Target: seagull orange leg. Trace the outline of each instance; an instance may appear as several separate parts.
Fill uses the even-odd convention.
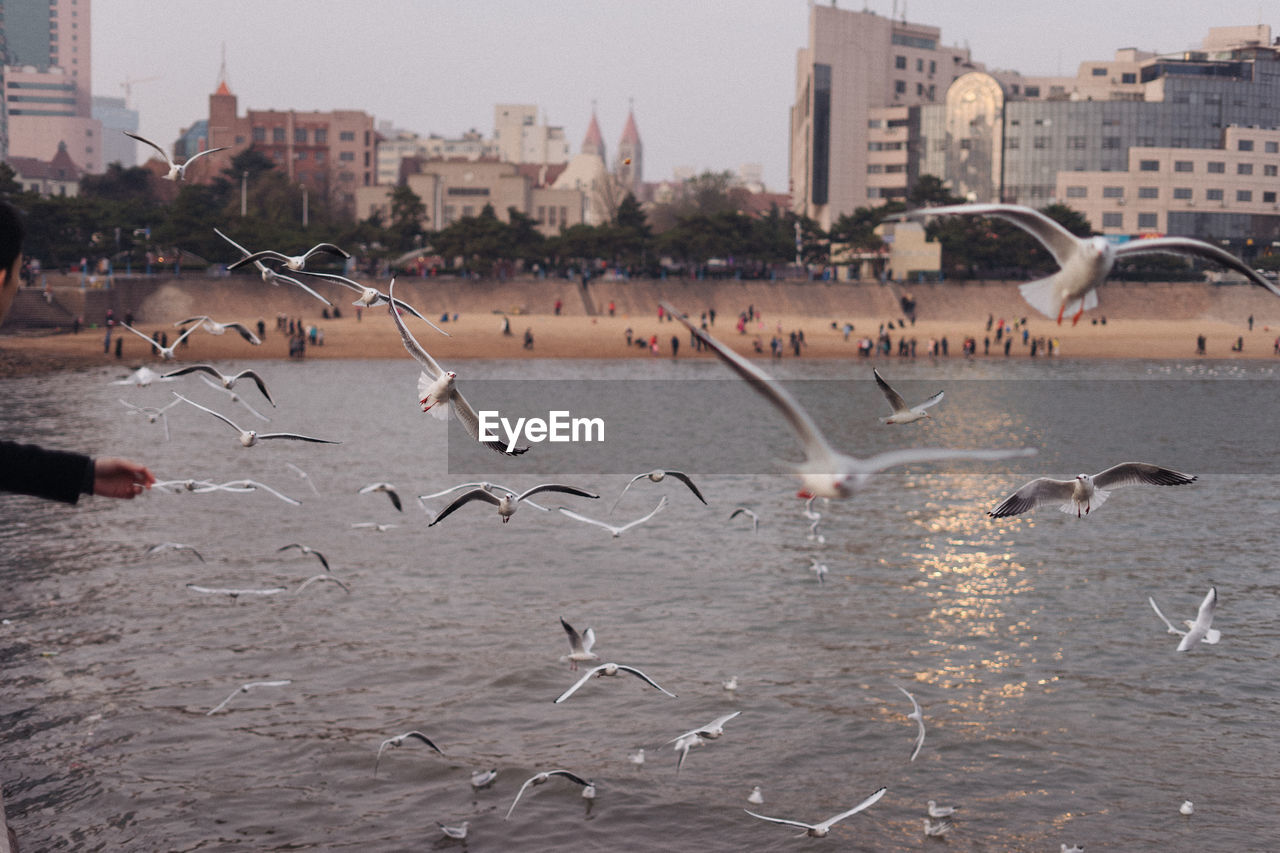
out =
[[[1082,306],[1076,313],[1073,317],[1072,321],[1072,325],[1075,326],[1083,314],[1084,311],[1083,302],[1082,300]]]

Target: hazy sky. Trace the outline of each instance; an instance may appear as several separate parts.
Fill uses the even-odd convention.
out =
[[[407,130],[453,136],[472,128],[491,136],[495,103],[535,103],[550,123],[564,128],[575,154],[580,148],[594,102],[611,159],[632,100],[645,152],[645,179],[669,178],[677,166],[721,170],[759,162],[770,190],[787,190],[788,110],[793,102],[796,51],[807,43],[807,0],[373,0],[93,0],[93,86],[96,94],[120,97],[124,80],[154,78],[132,86],[131,105],[141,112],[141,133],[168,148],[181,129],[207,116],[207,97],[216,87],[224,42],[229,81],[242,114],[248,109],[361,109]],[[1210,26],[1270,23],[1280,36],[1280,14],[1267,21],[1257,0],[1178,4],[1176,15],[1167,0],[910,0],[840,1],[838,6],[889,15],[906,7],[908,21],[941,27],[943,44],[968,44],[976,61],[1029,74],[1073,73],[1079,61],[1109,59],[1117,48],[1134,47],[1165,52],[1197,47]]]

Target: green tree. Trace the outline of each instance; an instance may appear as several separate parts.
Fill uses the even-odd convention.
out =
[[[424,234],[422,224],[426,215],[426,206],[418,195],[412,191],[406,183],[395,187],[391,194],[390,207],[390,222],[387,228],[392,246],[401,251],[411,250],[417,243],[417,239]]]

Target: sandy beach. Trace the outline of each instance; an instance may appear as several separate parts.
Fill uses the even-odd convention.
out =
[[[986,325],[988,315],[1011,322],[1027,318],[1028,344],[1017,329],[1009,357],[1029,358],[1031,339],[1056,339],[1058,356],[1070,358],[1194,358],[1198,334],[1207,337],[1207,359],[1273,359],[1280,330],[1280,302],[1260,288],[1177,284],[1107,286],[1102,309],[1087,314],[1076,326],[1039,317],[1019,299],[1015,284],[925,285],[910,289],[920,305],[916,324],[898,328],[902,312],[894,310],[901,287],[786,284],[751,283],[599,282],[585,298],[575,284],[562,282],[510,283],[463,289],[409,281],[396,291],[438,322],[445,310],[458,317],[441,326],[453,335],[447,338],[412,318],[409,327],[437,359],[602,358],[654,358],[649,349],[627,344],[628,329],[634,339],[658,337],[659,357],[672,358],[672,337],[679,340],[678,358],[710,356],[693,350],[689,334],[671,320],[658,321],[657,303],[662,298],[697,316],[713,304],[718,310],[711,333],[745,354],[754,354],[757,341],[768,359],[771,336],[784,341],[784,358],[795,357],[788,343],[791,331],[804,331],[803,358],[856,358],[858,338],[876,338],[882,323],[892,322],[891,341],[895,358],[900,337],[916,340],[916,358],[926,358],[929,340],[947,338],[949,358],[960,358],[963,339],[976,338],[976,358],[1004,358],[1004,345]],[[268,328],[262,346],[254,347],[233,333],[215,337],[198,330],[177,353],[178,362],[289,358],[288,335],[276,329],[276,314],[263,315],[264,302],[242,283],[213,295],[205,289],[197,299],[166,286],[138,305],[136,325],[148,333],[163,330],[175,339],[174,321],[191,315],[196,304],[223,322],[234,319],[253,325],[263,318]],[[365,309],[360,317],[348,306],[340,319],[323,319],[318,301],[292,299],[287,306],[304,325],[323,329],[323,345],[306,347],[306,358],[407,358],[385,308]],[[0,335],[0,371],[10,374],[116,362],[114,333],[110,353],[103,353],[104,328],[91,326],[78,332]],[[121,362],[130,366],[158,360],[144,341],[124,331]],[[751,306],[757,315],[742,334],[736,328],[738,314]],[[522,343],[526,328],[534,335],[531,349]],[[502,334],[503,316],[509,318],[511,335]],[[847,339],[842,329],[847,321],[855,327]],[[562,315],[554,315],[554,300],[562,301]],[[608,316],[608,303],[615,303],[615,316]],[[1232,351],[1239,337],[1244,349]]]

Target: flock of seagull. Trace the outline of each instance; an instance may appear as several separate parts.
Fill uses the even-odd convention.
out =
[[[901,466],[961,459],[994,461],[1034,456],[1036,448],[902,448],[863,458],[838,450],[798,401],[766,373],[691,322],[687,315],[664,301],[662,308],[682,324],[786,421],[805,455],[795,468],[812,540],[822,541],[814,500],[849,499],[878,472]],[[457,388],[458,373],[444,368],[412,334],[401,315],[408,314],[447,334],[394,294],[394,278],[385,293],[342,276],[306,270],[307,261],[317,256],[350,257],[339,247],[324,242],[299,255],[249,250],[217,232],[242,255],[230,268],[255,267],[265,283],[294,285],[326,304],[333,304],[305,281],[337,284],[358,294],[355,305],[385,305],[409,356],[421,366],[414,397],[422,411],[442,420],[456,419],[471,439],[504,456],[517,456],[529,450],[482,439],[476,411]],[[1104,241],[1067,239],[1038,212],[1009,205],[966,205],[917,211],[912,216],[973,214],[1005,218],[1029,230],[1048,246],[1063,269],[1056,275],[1023,289],[1028,301],[1051,316],[1075,309],[1075,319],[1097,299],[1094,291],[1118,257],[1136,251],[1172,251],[1199,255],[1249,273],[1252,281],[1280,293],[1226,253],[1177,238],[1143,241],[1143,248],[1113,249]],[[1149,463],[1122,462],[1094,475],[1080,474],[1071,479],[1036,478],[1016,490],[987,513],[993,520],[1024,513],[1049,503],[1083,520],[1117,488],[1136,485],[1177,486],[1193,483],[1197,477]],[[482,480],[416,496],[425,511],[436,498],[451,499],[426,525],[435,526],[471,503],[490,504],[505,525],[522,504],[547,514],[552,508],[531,499],[562,494],[593,501],[601,496],[583,487],[550,482],[519,490]],[[561,618],[570,651],[562,658],[572,669],[591,666],[552,702],[560,705],[597,680],[626,674],[672,699],[677,695],[634,666],[600,659],[591,627],[580,633]],[[250,369],[226,375],[213,365],[196,364],[158,374],[145,366],[117,384],[144,386],[195,375],[262,420],[268,420],[233,392],[238,381],[249,379],[272,408],[277,407],[263,376]],[[264,433],[242,427],[227,415],[176,392],[165,407],[142,407],[121,399],[130,412],[162,425],[169,440],[168,412],[184,403],[228,425],[244,449],[272,439],[337,445],[337,440],[286,432]],[[1150,605],[1169,631],[1180,636],[1179,652],[1220,641],[1220,632],[1211,626],[1218,593],[1213,587],[1184,631],[1174,626],[1151,598]],[[928,410],[944,400],[942,391],[912,406],[874,369],[872,375],[891,412],[879,420],[886,425],[906,425],[933,417]],[[300,501],[264,484],[245,479],[223,483],[187,478],[156,483],[157,491],[172,493],[245,493],[263,490],[292,505]],[[125,327],[154,345],[162,361],[173,361],[175,348],[198,328],[215,335],[235,330],[250,345],[261,343],[247,326],[198,314],[177,323],[185,329],[172,346],[163,347],[132,327]],[[679,774],[692,750],[718,740],[741,712],[736,710],[669,739]],[[824,838],[837,824],[875,805],[889,790],[884,785],[847,810],[814,824],[747,811],[752,818],[802,829],[802,835]],[[589,801],[598,795],[595,782],[566,769],[540,771],[523,782],[505,815],[508,820],[526,793],[557,778],[572,782]],[[705,506],[706,496],[688,473],[661,468],[635,475],[618,494],[607,515],[612,516],[623,496],[639,482],[677,481]],[[670,504],[665,494],[650,512],[625,524],[595,519],[562,505],[554,507],[561,516],[608,531],[614,537],[651,520]],[[325,571],[298,584],[297,594],[314,583],[331,582],[349,593],[349,587],[334,575],[324,553],[297,541],[277,548],[318,559]],[[928,837],[951,832],[956,808],[929,801],[923,829]],[[926,740],[924,714],[913,693],[898,685],[912,709],[903,716],[917,725],[907,762],[916,760]],[[428,735],[415,730],[381,740],[375,757],[374,776],[386,750],[416,740],[443,757],[444,753]],[[279,595],[288,588],[225,588],[188,584],[192,592],[230,597]],[[289,686],[288,680],[246,682],[206,713],[222,712],[239,695],[260,688]],[[398,512],[405,504],[393,483],[375,482],[358,489],[358,495],[384,493]],[[167,541],[146,548],[147,555],[188,551],[203,562],[205,558],[191,546]],[[753,534],[762,522],[754,510],[739,505],[728,518],[749,521]],[[465,840],[471,822],[438,825],[445,837]],[[497,768],[473,772],[471,783],[477,790],[493,784]],[[361,521],[351,526],[384,532],[396,525]],[[811,556],[811,570],[822,583],[829,569]],[[187,164],[172,163],[168,177],[180,181]],[[318,489],[303,469],[286,463],[318,495]],[[752,806],[764,803],[758,786],[747,799]],[[646,760],[642,748],[629,757],[638,767]],[[731,694],[739,687],[736,675],[722,686]]]

